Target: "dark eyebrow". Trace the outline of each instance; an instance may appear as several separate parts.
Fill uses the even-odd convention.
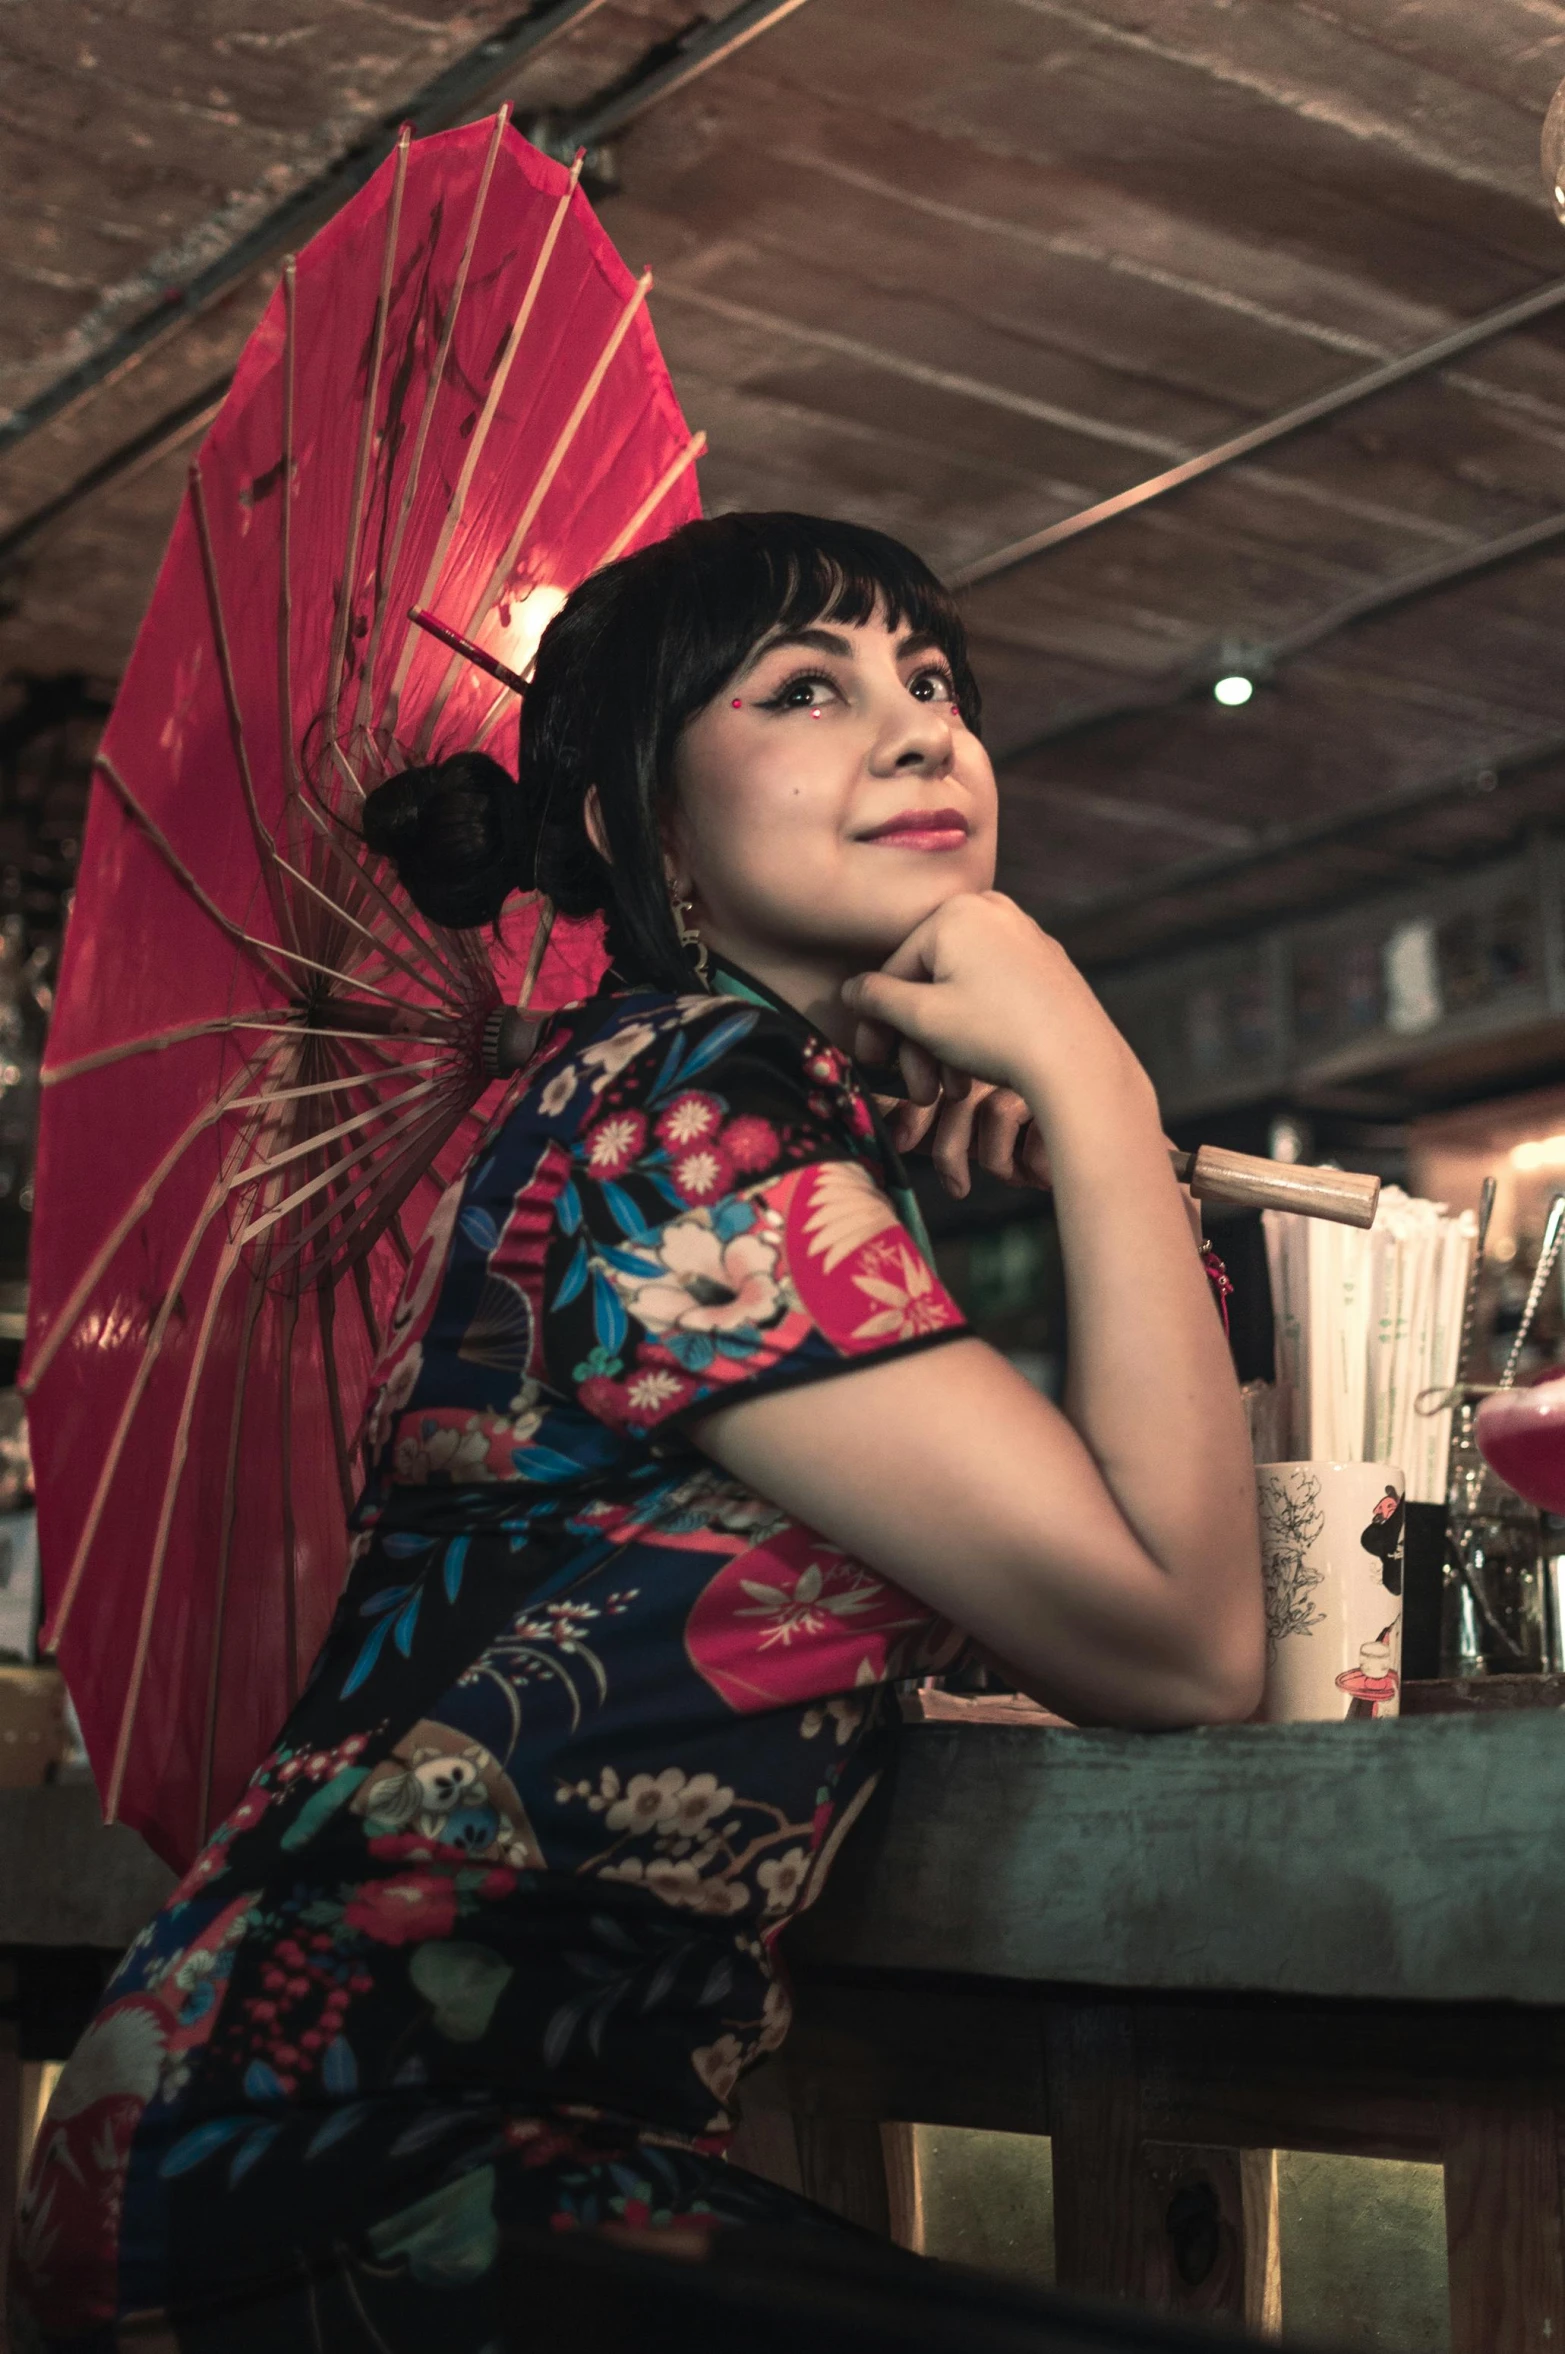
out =
[[[923,652],[934,651],[944,655],[945,650],[937,636],[931,631],[908,633],[899,640],[896,649],[897,659],[902,660]]]
[[[851,642],[841,634],[819,627],[806,627],[795,630],[781,632],[765,641],[757,648],[738,675],[744,678],[763,659],[780,648],[792,646],[801,647],[839,657],[851,659],[853,654]]]

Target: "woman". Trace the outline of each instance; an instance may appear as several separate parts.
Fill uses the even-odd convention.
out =
[[[366,803],[365,834],[432,918],[479,926],[535,881],[567,911],[603,910],[612,965],[597,996],[548,1023],[513,1110],[434,1218],[378,1371],[354,1569],[310,1686],[242,1801],[123,1964],[57,2091],[31,2166],[20,2239],[31,2343],[106,2348],[127,2315],[165,2316],[176,2345],[488,2346],[498,2334],[494,2257],[507,2225],[636,2229],[829,2219],[723,2162],[737,2077],[783,2038],[789,2007],[776,1936],[815,1894],[883,1759],[891,1680],[944,1667],[968,1639],[1076,1721],[1161,1726],[1244,1717],[1257,1701],[1262,1645],[1252,1474],[1237,1390],[1144,1074],[1060,949],[993,889],[997,801],[958,617],[928,569],[878,533],[781,514],[696,523],[586,582],[544,635],[529,696],[520,786],[478,755],[394,779]],[[893,1127],[964,1187],[968,1159],[1055,1187],[1072,1322],[1068,1397],[1060,1412],[972,1335],[929,1264],[898,1158],[859,1069],[900,1051],[909,1088]]]

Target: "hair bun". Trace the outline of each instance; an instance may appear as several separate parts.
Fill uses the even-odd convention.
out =
[[[421,808],[427,783],[439,773],[429,769],[413,769],[393,776],[367,796],[362,813],[362,833],[367,846],[378,854],[394,859],[415,845],[421,829]]]
[[[521,788],[500,764],[482,753],[468,751],[431,766],[404,770],[366,796],[360,823],[366,847],[391,860],[403,887],[420,911],[433,921],[454,929],[477,928],[496,919],[509,893],[531,879],[524,873],[525,828],[518,824]]]

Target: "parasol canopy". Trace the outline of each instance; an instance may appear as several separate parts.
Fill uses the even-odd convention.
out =
[[[569,173],[525,144],[503,116],[400,148],[283,275],[199,455],[102,748],[45,1071],[26,1364],[48,1616],[106,1806],[183,1865],[272,1742],[325,1631],[344,1576],[358,1424],[386,1317],[434,1204],[504,1099],[485,1079],[479,1037],[500,990],[484,937],[440,930],[417,915],[357,834],[361,795],[398,767],[478,745],[515,766],[518,698],[408,620],[417,605],[523,674],[547,622],[588,572],[696,515],[695,456],[644,307],[649,280],[628,275]],[[558,926],[533,1002],[579,996],[599,961],[589,928]],[[524,914],[497,966],[511,992],[532,918]]]

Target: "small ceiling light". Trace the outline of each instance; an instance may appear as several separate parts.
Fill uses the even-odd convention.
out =
[[[1215,699],[1223,706],[1233,708],[1240,707],[1250,700],[1254,691],[1253,681],[1247,676],[1236,673],[1222,677],[1215,682],[1213,692]]]

